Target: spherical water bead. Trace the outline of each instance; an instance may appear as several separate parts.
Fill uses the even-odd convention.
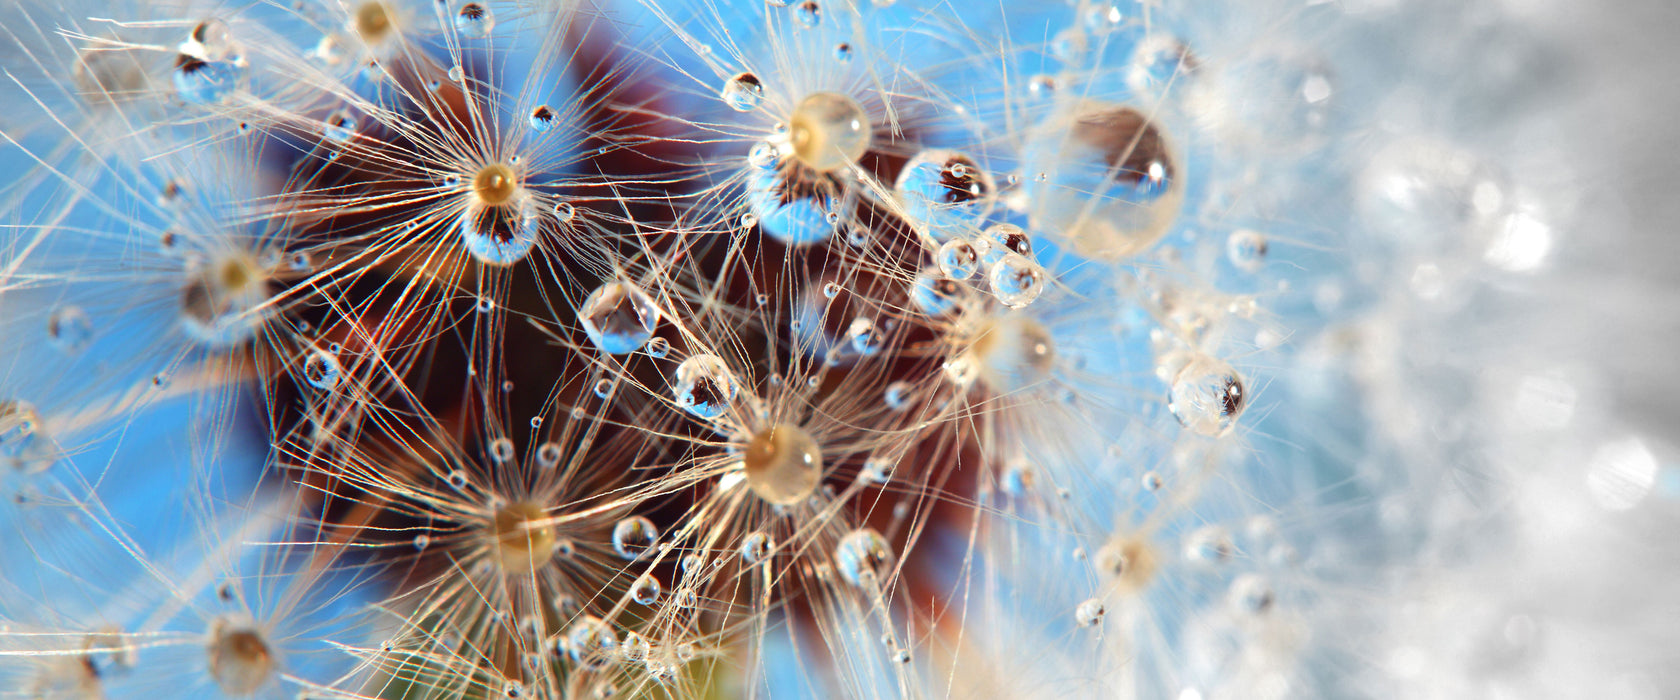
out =
[[[452,66],[448,69],[447,74],[448,78],[453,82],[461,82],[465,80],[465,75],[463,66],[457,64]]]
[[[1001,223],[988,228],[983,233],[983,249],[981,263],[989,268],[997,263],[1005,255],[1012,252],[1029,259],[1033,259],[1033,247],[1030,239],[1022,228],[1013,224]]]
[[[818,92],[805,97],[796,107],[792,115],[789,137],[794,156],[806,166],[820,172],[831,172],[845,167],[855,162],[867,152],[872,137],[870,121],[862,106],[848,96],[830,92]]]
[[[538,133],[546,133],[552,130],[558,117],[554,110],[547,105],[539,105],[531,111],[528,120],[529,128]]]
[[[599,380],[594,384],[593,391],[597,397],[604,399],[610,399],[613,394],[616,387],[616,382],[612,379],[608,378],[604,378]]]
[[[758,108],[763,100],[764,91],[763,84],[757,76],[750,72],[742,72],[736,74],[726,82],[720,92],[720,97],[733,109],[739,112],[750,112]]]
[[[1198,65],[1198,61],[1183,42],[1175,37],[1164,34],[1152,34],[1135,44],[1126,73],[1126,85],[1137,95],[1147,99],[1159,99],[1171,91],[1175,92],[1183,88]]]
[[[837,545],[834,555],[835,565],[844,580],[854,586],[862,588],[873,588],[880,585],[880,581],[887,573],[892,561],[893,553],[889,544],[878,532],[871,528],[859,528],[845,535]]]
[[[633,516],[616,522],[612,535],[612,540],[615,552],[621,557],[628,560],[635,560],[646,556],[652,552],[659,536],[658,528],[647,518],[642,516]]]
[[[93,338],[93,325],[88,315],[77,306],[64,306],[55,309],[48,317],[47,326],[47,333],[53,345],[63,352],[74,354],[84,350]]]
[[[181,100],[190,104],[207,105],[221,102],[238,89],[245,76],[244,65],[230,61],[207,61],[189,54],[183,53],[178,55],[173,73],[173,80],[177,95]]]
[[[916,308],[927,315],[937,317],[946,315],[955,309],[962,290],[958,282],[948,277],[942,269],[924,268],[917,275],[912,284],[909,297]]]
[[[486,5],[476,2],[470,2],[462,5],[456,13],[454,19],[454,26],[461,35],[472,38],[482,38],[488,36],[494,27],[495,21],[492,11]]]
[[[748,156],[748,162],[752,167],[762,169],[773,169],[779,166],[780,160],[780,152],[774,145],[768,142],[759,142],[750,149]]]
[[[1449,144],[1431,140],[1407,139],[1388,144],[1371,157],[1360,176],[1356,203],[1361,219],[1380,235],[1401,250],[1440,253],[1466,243],[1477,244],[1493,233],[1494,224],[1507,221],[1508,206],[1503,177],[1495,168],[1471,152]]]
[[[799,25],[807,29],[816,27],[821,21],[821,10],[819,4],[816,0],[804,0],[795,7],[794,16]]]
[[[445,477],[446,481],[453,490],[460,491],[465,491],[469,483],[466,473],[460,470],[452,470]]]
[[[538,466],[544,469],[551,469],[557,466],[563,454],[559,444],[551,442],[547,442],[539,446],[536,457]]]
[[[1246,407],[1246,389],[1243,379],[1228,363],[1206,356],[1193,359],[1180,368],[1171,382],[1168,397],[1168,408],[1182,426],[1194,432],[1209,436],[1220,436],[1228,432]]]
[[[503,690],[503,696],[511,700],[517,700],[524,697],[525,691],[524,685],[518,681],[509,680],[504,683]]]
[[[506,463],[512,461],[515,455],[515,447],[511,439],[504,437],[499,437],[492,440],[489,444],[489,454],[493,461],[500,463]]]
[[[205,20],[194,26],[187,41],[181,46],[181,51],[207,61],[226,61],[236,48],[232,38],[231,30],[225,21],[215,18]]]
[[[331,391],[339,385],[342,379],[342,372],[340,363],[335,354],[321,349],[316,349],[311,352],[305,360],[303,368],[304,379],[312,386],[323,391]]]
[[[1237,577],[1230,586],[1227,599],[1232,608],[1239,613],[1249,615],[1259,615],[1270,611],[1276,602],[1275,594],[1267,579],[1257,574],[1248,573]]]
[[[678,407],[699,418],[710,420],[720,417],[736,399],[739,388],[734,376],[722,359],[714,355],[702,354],[689,357],[679,364],[672,389]]]
[[[349,141],[355,133],[357,127],[357,123],[353,115],[345,110],[337,110],[328,116],[325,121],[323,130],[324,138],[335,143],[343,143]]]
[[[1226,252],[1229,260],[1236,268],[1249,272],[1257,272],[1263,265],[1270,246],[1265,235],[1249,229],[1240,229],[1231,233],[1227,239]]]
[[[754,167],[748,171],[746,181],[746,198],[750,213],[742,215],[742,229],[749,229],[756,224],[766,233],[788,245],[807,245],[825,241],[833,235],[835,227],[828,222],[828,216],[833,205],[819,200],[822,185],[815,188],[797,181],[801,176],[797,171],[771,167]]]
[[[852,348],[858,355],[866,357],[874,356],[880,352],[885,341],[883,333],[876,325],[873,320],[865,317],[860,317],[853,320],[847,334]]]
[[[651,644],[646,638],[635,632],[626,632],[621,648],[621,652],[625,660],[634,663],[646,659],[651,651]]]
[[[597,617],[586,615],[573,624],[567,631],[564,641],[565,651],[573,662],[586,669],[597,670],[605,667],[611,662],[619,646],[615,633],[609,624]]]
[[[894,187],[904,208],[904,216],[917,231],[937,239],[948,239],[976,226],[990,209],[996,190],[994,181],[972,158],[959,152],[941,149],[923,150],[910,159],[901,171]]]
[[[820,447],[814,438],[801,427],[789,424],[779,424],[753,434],[742,453],[747,483],[753,492],[768,504],[788,506],[802,502],[814,493],[823,476],[823,461]]]
[[[914,388],[908,381],[898,380],[889,384],[883,393],[883,399],[888,408],[896,412],[902,412],[909,408]]]
[[[765,560],[773,550],[775,546],[773,539],[767,534],[763,532],[755,531],[745,537],[740,548],[740,555],[744,563],[751,565]]]
[[[865,461],[859,476],[860,480],[873,484],[884,484],[890,481],[896,465],[895,461],[882,457],[873,457]]]
[[[648,342],[644,350],[648,356],[658,359],[666,357],[669,353],[671,349],[670,342],[664,338],[656,337]]]
[[[834,56],[836,61],[842,64],[849,63],[852,59],[854,54],[854,50],[851,44],[844,42],[836,44],[834,51]]]
[[[1167,233],[1178,216],[1184,197],[1183,168],[1165,132],[1142,113],[1132,108],[1087,100],[1067,114],[1046,123],[1029,142],[1025,154],[1027,172],[1042,173],[1028,187],[1029,214],[1033,228],[1067,240],[1075,252],[1089,258],[1116,260],[1148,249]]]
[[[587,297],[577,313],[587,335],[598,349],[605,353],[617,355],[632,353],[643,346],[652,336],[661,316],[652,299],[640,289],[626,281],[613,281],[602,285]]]
[[[42,419],[36,408],[28,402],[15,399],[0,401],[0,454],[10,458],[17,458],[23,455],[36,441],[37,434],[42,425]]]
[[[1029,305],[1040,296],[1046,285],[1046,273],[1037,263],[1017,253],[1007,253],[990,267],[988,275],[993,294],[998,301],[1011,308],[1022,308]]]
[[[962,239],[954,239],[943,242],[935,255],[935,261],[946,277],[955,280],[965,280],[970,278],[978,268],[981,258],[980,254],[970,242]]]
[[[1202,130],[1227,144],[1251,152],[1272,153],[1298,151],[1320,143],[1336,102],[1334,78],[1321,58],[1296,46],[1259,46],[1239,60],[1220,64],[1220,70],[1209,72],[1189,86],[1184,95],[1188,109]]]
[[[1092,598],[1080,603],[1075,610],[1075,621],[1081,627],[1093,627],[1099,625],[1106,613],[1106,608],[1100,599]]]
[[[630,589],[631,598],[637,603],[643,605],[651,605],[659,599],[662,590],[660,582],[650,574],[645,574],[633,582]]]
[[[1053,97],[1057,87],[1055,76],[1040,74],[1031,77],[1028,81],[1028,94],[1034,101],[1047,102]]]
[[[272,681],[276,666],[276,655],[260,630],[246,623],[218,617],[212,624],[207,652],[208,669],[211,677],[225,694],[231,697],[251,696]]]
[[[1184,545],[1184,558],[1190,562],[1205,564],[1220,564],[1230,561],[1235,557],[1237,550],[1232,538],[1224,529],[1217,526],[1206,526],[1191,533],[1186,539]]]

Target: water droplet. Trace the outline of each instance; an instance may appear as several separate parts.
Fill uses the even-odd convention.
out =
[[[612,534],[613,547],[618,556],[628,560],[635,560],[646,556],[652,552],[659,536],[658,528],[647,518],[642,516],[633,516],[617,521]]]
[[[447,483],[454,489],[458,491],[463,491],[467,488],[468,482],[467,474],[460,470],[452,470],[446,476]]]
[[[1146,491],[1153,492],[1159,491],[1164,486],[1164,480],[1157,472],[1151,471],[1143,473],[1140,477],[1140,484]]]
[[[524,688],[523,684],[517,681],[508,680],[505,684],[503,690],[503,695],[510,700],[517,700],[524,696]]]
[[[273,312],[268,304],[270,287],[267,273],[261,269],[256,261],[244,256],[232,255],[197,266],[181,294],[182,327],[197,341],[215,348],[231,347],[251,337]]]
[[[844,580],[856,587],[872,589],[880,585],[881,579],[887,574],[893,555],[890,545],[878,532],[871,528],[860,528],[845,535],[838,544],[834,553],[835,565]]]
[[[987,228],[981,240],[985,244],[981,262],[988,267],[995,265],[1006,254],[1012,252],[1029,259],[1033,259],[1033,246],[1025,231],[1018,226],[1011,224],[1003,223]]]
[[[816,27],[821,21],[821,12],[819,4],[816,0],[804,0],[795,7],[794,16],[799,25],[807,29]]]
[[[594,616],[586,615],[581,618],[569,628],[564,639],[565,651],[572,661],[584,668],[594,670],[603,668],[609,664],[619,647],[614,631],[609,624]]]
[[[955,309],[962,289],[958,282],[947,277],[941,269],[930,267],[920,271],[914,280],[910,292],[911,300],[920,311],[931,316],[943,316]]]
[[[780,156],[779,149],[769,142],[759,142],[750,149],[748,156],[749,165],[761,169],[774,169],[779,166]]]
[[[750,112],[758,108],[763,100],[764,91],[763,84],[756,75],[750,72],[742,72],[734,75],[726,82],[720,92],[720,97],[733,109],[739,112]]]
[[[463,82],[465,78],[464,68],[460,65],[457,64],[450,67],[447,72],[448,78],[454,82]]]
[[[837,62],[844,64],[850,63],[853,57],[854,51],[850,43],[842,42],[835,45],[834,55]]]
[[[538,133],[548,133],[555,124],[557,116],[553,109],[547,105],[539,105],[534,108],[529,116],[529,125],[532,130]]]
[[[1051,55],[1065,64],[1073,64],[1081,60],[1089,49],[1089,38],[1079,27],[1068,27],[1052,37],[1049,48]]]
[[[859,474],[859,479],[872,484],[885,484],[890,480],[897,463],[891,459],[883,457],[870,457],[864,464]]]
[[[657,578],[649,574],[644,574],[633,582],[630,589],[631,598],[637,603],[643,605],[651,605],[659,600],[662,590],[661,585]]]
[[[562,456],[562,451],[559,444],[551,442],[547,442],[540,445],[537,454],[537,462],[539,467],[546,469],[551,469],[557,466]]]
[[[1176,221],[1183,199],[1182,167],[1164,131],[1136,109],[1087,100],[1069,114],[1049,120],[1029,142],[1024,155],[1028,171],[1040,173],[1028,189],[1031,222],[1035,230],[1052,232],[1069,240],[1075,252],[1087,257],[1111,260],[1133,255],[1155,244]]]
[[[831,92],[818,92],[806,96],[796,107],[791,118],[789,137],[794,156],[811,169],[824,173],[839,170],[856,161],[867,152],[872,137],[870,120],[861,105],[848,96]]]
[[[1258,271],[1264,263],[1268,252],[1269,244],[1267,238],[1261,233],[1247,229],[1239,229],[1230,234],[1227,240],[1226,250],[1228,259],[1236,268],[1249,272]]]
[[[1133,51],[1126,74],[1126,83],[1133,92],[1142,97],[1156,99],[1163,97],[1167,91],[1181,89],[1197,67],[1198,62],[1185,44],[1175,37],[1163,34],[1151,34],[1138,42]]]
[[[755,531],[745,537],[739,551],[742,560],[749,565],[758,563],[766,559],[774,549],[775,543],[769,535],[763,532]]]
[[[649,356],[657,359],[666,357],[669,353],[671,348],[669,341],[661,337],[655,337],[650,340],[645,347],[645,351]]]
[[[245,76],[245,70],[243,66],[230,61],[207,61],[189,54],[183,53],[178,55],[173,73],[173,80],[177,94],[182,101],[192,104],[207,105],[221,102],[238,89]]]
[[[1081,627],[1093,627],[1099,625],[1107,611],[1101,600],[1094,598],[1085,600],[1077,606],[1075,613],[1076,622]]]
[[[744,232],[751,229],[758,224],[758,218],[754,215],[750,213],[746,213],[741,216],[740,221],[740,227]]]
[[[721,358],[708,354],[690,356],[678,365],[673,391],[677,405],[691,414],[703,419],[714,419],[722,415],[734,401],[738,392],[738,385],[733,374]]]
[[[622,653],[625,660],[634,663],[646,659],[651,651],[651,644],[646,638],[635,632],[626,632],[622,647]]]
[[[937,264],[945,277],[954,280],[965,280],[973,276],[980,262],[980,255],[972,244],[963,239],[951,239],[942,244],[935,256]]]
[[[1250,615],[1260,615],[1271,610],[1277,598],[1271,586],[1264,577],[1251,573],[1239,576],[1231,583],[1227,599],[1234,610],[1240,613]]]
[[[1228,364],[1217,359],[1203,356],[1192,360],[1179,369],[1172,381],[1168,396],[1168,409],[1186,429],[1205,435],[1220,436],[1228,432],[1246,407],[1247,401],[1245,384],[1241,376]]]
[[[991,209],[996,189],[994,181],[971,157],[955,151],[940,149],[923,150],[908,161],[900,172],[895,185],[895,190],[904,209],[904,216],[919,232],[937,239],[949,239],[975,227]]]
[[[49,315],[47,323],[47,333],[52,343],[61,351],[73,354],[83,351],[91,341],[93,336],[93,325],[86,313],[76,306],[63,306],[57,308]]]
[[[858,354],[865,357],[869,357],[879,353],[883,346],[885,338],[871,318],[859,317],[853,320],[848,330],[848,336],[852,349]]]
[[[822,288],[822,292],[823,296],[829,299],[833,299],[837,297],[842,288],[838,282],[831,281],[824,284]]]
[[[909,404],[914,387],[908,382],[900,380],[892,382],[884,391],[883,399],[889,408],[897,413],[909,409]]]
[[[472,38],[482,38],[488,36],[494,27],[495,21],[492,11],[486,5],[476,2],[469,2],[461,6],[454,17],[454,26],[461,35]]]
[[[341,365],[335,355],[325,350],[318,349],[311,352],[305,361],[303,368],[304,379],[312,386],[323,391],[331,391],[337,387],[342,379]]]
[[[1221,564],[1234,559],[1237,550],[1230,535],[1224,529],[1217,526],[1206,526],[1193,532],[1186,538],[1184,546],[1184,557],[1193,563],[1210,564]]]
[[[419,534],[414,536],[412,543],[414,548],[418,551],[424,551],[430,546],[431,540],[430,536],[425,534]]]
[[[1042,292],[1046,284],[1046,276],[1042,268],[1030,259],[1016,253],[1009,253],[1000,258],[991,268],[988,277],[994,295],[998,301],[1011,308],[1022,308],[1032,303]]]
[[[512,461],[515,455],[515,448],[511,439],[504,437],[500,437],[491,441],[489,445],[489,453],[493,461],[500,463],[506,463]]]
[[[593,391],[598,398],[605,399],[610,399],[616,388],[616,383],[613,379],[607,378],[603,378],[596,381],[593,387]]]
[[[326,118],[323,124],[323,135],[326,140],[336,143],[346,143],[354,136],[357,126],[357,122],[353,115],[347,110],[336,110]]]
[[[661,316],[652,299],[640,289],[625,281],[613,281],[602,285],[589,295],[581,306],[578,315],[585,332],[597,348],[603,352],[616,355],[632,353],[643,346],[652,336]]]

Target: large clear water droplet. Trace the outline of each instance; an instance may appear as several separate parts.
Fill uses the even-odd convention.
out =
[[[641,516],[633,516],[616,522],[612,535],[614,551],[621,557],[628,560],[636,560],[647,556],[652,553],[659,537],[659,530],[648,518]]]
[[[1040,296],[1046,286],[1047,274],[1036,262],[1016,253],[1007,253],[992,266],[988,273],[988,278],[994,295],[998,301],[1011,308],[1021,308],[1029,305]]]
[[[626,281],[613,281],[602,285],[587,297],[579,311],[578,315],[585,332],[598,349],[609,354],[629,354],[639,349],[651,338],[660,318],[660,313],[653,301],[645,292]]]
[[[991,208],[996,189],[992,178],[969,156],[955,151],[940,149],[924,150],[909,160],[901,170],[895,186],[906,219],[919,232],[937,239],[948,239],[975,228]]]
[[[722,360],[715,355],[699,354],[688,358],[678,365],[673,391],[678,406],[691,414],[704,419],[714,419],[722,415],[737,396],[738,386],[733,374]]]
[[[1026,194],[1033,228],[1066,239],[1077,254],[1093,258],[1111,260],[1131,256],[1150,247],[1166,234],[1178,216],[1184,193],[1182,166],[1164,131],[1141,112],[1129,107],[1087,101],[1066,115],[1050,120],[1029,143],[1025,156],[1027,171],[1035,174]]]
[[[74,354],[83,351],[91,341],[93,336],[93,325],[86,313],[76,306],[64,306],[56,309],[49,315],[47,325],[48,335],[54,345],[63,352]]]
[[[1246,387],[1242,378],[1229,364],[1211,357],[1200,357],[1187,362],[1176,374],[1169,389],[1168,408],[1184,427],[1194,432],[1210,436],[1220,436],[1229,431],[1247,405]]]
[[[490,8],[482,3],[470,2],[462,5],[456,13],[454,19],[454,26],[461,35],[471,38],[482,38],[489,35],[495,25],[495,19]]]
[[[835,565],[844,580],[854,586],[862,588],[876,588],[889,571],[893,556],[890,545],[878,532],[871,528],[860,528],[845,535],[838,544],[834,553]]]
[[[318,349],[311,352],[305,360],[303,368],[304,379],[313,387],[326,391],[330,391],[336,388],[342,379],[341,367],[336,355],[325,350]]]
[[[764,91],[763,84],[755,74],[748,72],[742,72],[736,74],[726,81],[720,92],[720,97],[733,109],[740,112],[750,112],[758,108],[762,102]]]

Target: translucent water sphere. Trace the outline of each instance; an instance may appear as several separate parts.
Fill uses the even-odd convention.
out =
[[[888,573],[893,557],[893,553],[889,544],[878,532],[871,528],[859,528],[845,535],[838,544],[834,553],[835,565],[844,580],[853,586],[864,588],[875,588]]]
[[[489,35],[496,23],[492,12],[486,5],[476,2],[470,2],[461,5],[454,18],[454,25],[459,33],[463,36],[471,38],[482,38]]]
[[[812,179],[798,168],[784,168],[773,162],[769,167],[758,166],[751,168],[746,177],[746,197],[750,213],[743,217],[743,227],[758,226],[762,231],[789,245],[808,245],[825,241],[833,235],[835,227],[829,220],[835,206],[834,198],[824,196],[825,192],[838,189],[833,183]]]
[[[917,309],[930,316],[944,316],[955,309],[962,286],[947,276],[942,270],[935,268],[925,268],[918,273],[911,286],[910,299]]]
[[[488,265],[501,266],[510,265],[524,258],[537,242],[541,215],[533,198],[526,193],[515,170],[506,164],[492,163],[481,168],[472,178],[466,207],[460,216],[459,231],[463,243],[476,259]]]
[[[613,281],[602,285],[586,298],[577,315],[587,335],[598,349],[609,354],[629,354],[639,349],[651,338],[660,318],[660,312],[645,292],[627,282]]]
[[[994,391],[1010,393],[1041,384],[1050,378],[1055,358],[1055,343],[1048,330],[1037,321],[1029,317],[1013,314],[987,320],[974,337],[967,353],[973,360],[982,381]]]
[[[1246,389],[1243,379],[1229,364],[1212,357],[1199,357],[1188,362],[1176,373],[1169,391],[1168,409],[1185,428],[1204,435],[1213,436],[1223,435],[1230,430],[1247,405]]]
[[[764,90],[762,82],[753,73],[743,72],[735,75],[728,80],[720,92],[720,97],[733,109],[740,112],[750,112],[756,109],[762,103]]]
[[[1025,160],[1030,177],[1027,196],[1032,228],[1065,239],[1076,253],[1089,258],[1115,260],[1147,250],[1168,232],[1178,215],[1184,198],[1183,167],[1166,133],[1142,113],[1129,107],[1086,101],[1070,114],[1050,121],[1028,147]]]
[[[240,87],[245,75],[244,67],[232,61],[208,61],[186,53],[178,54],[173,74],[173,79],[177,94],[183,101],[191,104],[206,105],[219,103]]]
[[[871,126],[867,115],[862,107],[850,97],[833,92],[818,92],[805,97],[796,107],[790,120],[789,142],[794,156],[803,164],[819,172],[832,172],[855,162],[866,153],[871,142]]]
[[[937,239],[948,239],[976,226],[989,210],[995,194],[995,185],[991,177],[969,156],[955,151],[940,149],[924,150],[907,162],[901,171],[895,185],[906,218],[917,231]]]
[[[823,463],[820,447],[813,437],[801,427],[788,424],[780,424],[758,432],[752,436],[743,452],[747,483],[754,493],[766,502],[776,505],[791,505],[801,502],[813,494],[822,479]]]
[[[651,553],[659,537],[659,530],[647,517],[633,516],[616,522],[612,535],[612,540],[615,552],[621,557],[628,560],[636,560]]]
[[[678,365],[673,391],[678,406],[691,414],[704,419],[714,419],[722,415],[738,395],[738,385],[732,373],[721,359],[714,355],[700,354],[688,358]]]
[[[1021,308],[1029,305],[1041,295],[1047,284],[1047,273],[1035,261],[1016,253],[1007,253],[991,265],[987,275],[993,294],[998,301],[1011,308]]]

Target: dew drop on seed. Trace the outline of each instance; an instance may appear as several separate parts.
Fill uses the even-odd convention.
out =
[[[564,641],[566,653],[573,662],[584,668],[593,670],[602,668],[609,664],[619,645],[615,634],[610,625],[597,617],[586,615],[581,618],[568,629]]]
[[[1242,377],[1228,364],[1218,359],[1204,356],[1191,360],[1178,370],[1171,383],[1168,396],[1168,409],[1185,428],[1202,435],[1219,436],[1228,432],[1246,407],[1247,401],[1245,384]]]
[[[775,546],[771,537],[764,532],[754,531],[745,537],[738,551],[744,563],[750,565],[758,563],[766,559]]]
[[[841,285],[837,282],[830,281],[824,284],[822,288],[822,295],[830,300],[836,298],[841,290]]]
[[[412,543],[414,548],[418,551],[424,551],[430,546],[431,540],[430,536],[425,534],[418,534],[413,539]]]
[[[794,14],[795,19],[801,27],[808,29],[816,27],[821,21],[821,10],[819,4],[816,0],[803,0],[795,7]]]
[[[1099,625],[1107,611],[1101,600],[1093,598],[1082,602],[1076,607],[1075,616],[1077,624],[1081,627],[1093,627]]]
[[[738,385],[733,374],[721,358],[710,354],[698,354],[684,360],[678,365],[672,390],[678,407],[697,417],[710,420],[720,417],[734,401],[738,393]]]
[[[607,378],[603,378],[596,381],[593,387],[593,392],[598,398],[605,399],[610,399],[612,396],[616,387],[616,383],[611,379]]]
[[[454,82],[462,82],[465,78],[464,68],[460,65],[453,65],[448,69],[447,74],[449,79]]]
[[[877,327],[873,320],[865,317],[858,317],[852,321],[847,334],[853,351],[862,356],[869,357],[878,354],[883,347],[884,339],[882,332]]]
[[[1261,615],[1271,610],[1276,601],[1276,596],[1269,582],[1261,575],[1249,573],[1239,576],[1233,580],[1229,589],[1227,599],[1232,608],[1239,613],[1249,615]]]
[[[921,270],[913,281],[910,292],[910,299],[917,309],[930,316],[943,316],[955,309],[961,288],[958,282],[948,277],[942,269],[930,267]]]
[[[646,659],[651,651],[651,644],[646,638],[635,632],[626,632],[622,646],[622,655],[625,660],[633,663]]]
[[[559,202],[554,205],[553,209],[556,219],[561,223],[568,223],[572,221],[575,216],[575,207],[568,202]]]
[[[62,352],[73,354],[81,352],[91,342],[93,335],[93,325],[87,314],[78,307],[73,305],[58,307],[49,315],[47,323],[47,332],[52,344]]]
[[[859,475],[860,479],[867,483],[879,485],[887,483],[893,474],[896,464],[893,460],[883,457],[871,457],[865,461]]]
[[[215,104],[223,101],[238,88],[245,75],[244,66],[228,61],[207,61],[183,52],[177,56],[173,73],[173,80],[177,94],[182,101],[192,104],[203,105]]]
[[[1016,253],[1007,253],[989,268],[988,277],[993,293],[998,301],[1011,308],[1022,308],[1032,303],[1042,292],[1046,284],[1046,274],[1039,265],[1026,257]]]
[[[821,480],[824,466],[820,446],[808,432],[799,426],[783,423],[759,431],[752,436],[742,453],[747,483],[752,491],[768,504],[785,506],[800,503],[813,494]]]
[[[890,383],[883,393],[883,399],[888,408],[896,412],[901,412],[908,409],[913,387],[909,382],[900,380]]]
[[[895,190],[904,209],[904,216],[917,231],[937,239],[951,239],[964,230],[971,229],[989,212],[996,193],[995,181],[970,157],[957,151],[941,149],[923,150],[910,159],[901,170],[895,184]]]
[[[602,285],[586,298],[579,311],[578,316],[588,337],[599,350],[608,354],[619,355],[631,353],[639,349],[651,338],[660,318],[659,310],[645,292],[625,281],[613,281]]]
[[[551,469],[557,466],[562,456],[561,446],[556,443],[551,442],[547,442],[539,446],[537,453],[537,462],[538,466],[544,469]]]
[[[987,244],[981,262],[988,267],[992,266],[1006,254],[1012,252],[1029,259],[1033,259],[1033,247],[1030,239],[1021,227],[1006,223],[1001,223],[986,229],[982,240]]]
[[[893,555],[889,543],[873,528],[859,528],[845,535],[837,545],[834,555],[835,565],[844,580],[855,587],[872,588],[880,585],[881,579],[887,574]]]
[[[528,123],[531,129],[538,133],[547,133],[553,128],[557,116],[553,109],[546,105],[539,105],[531,111]]]
[[[1240,229],[1231,233],[1227,240],[1226,251],[1228,259],[1236,268],[1249,272],[1258,271],[1264,264],[1269,245],[1267,238],[1261,233],[1247,229]]]
[[[661,585],[657,578],[649,574],[644,574],[633,582],[630,588],[631,598],[637,603],[643,605],[651,605],[659,600],[662,590]]]
[[[322,349],[316,349],[311,352],[305,360],[303,368],[304,379],[312,386],[323,391],[331,391],[339,385],[342,379],[342,371],[340,363],[335,354]]]
[[[456,13],[454,19],[454,26],[461,35],[472,38],[482,38],[489,35],[496,23],[491,9],[482,3],[470,2],[462,5]]]
[[[1230,561],[1236,556],[1236,547],[1229,533],[1219,526],[1206,526],[1191,533],[1185,540],[1183,553],[1186,560],[1194,563],[1207,564],[1222,564]]]
[[[842,64],[850,63],[853,57],[854,51],[850,43],[842,42],[837,44],[834,50],[834,56],[836,61]]]
[[[750,112],[758,108],[762,102],[764,93],[763,84],[756,75],[750,72],[742,72],[734,75],[726,82],[720,92],[720,97],[733,109],[739,112]]]
[[[936,254],[936,262],[946,278],[954,280],[965,280],[973,276],[980,262],[980,255],[972,244],[963,239],[953,239],[943,242]]]
[[[641,516],[634,516],[618,520],[612,534],[613,550],[622,558],[629,560],[636,560],[651,553],[659,537],[659,530],[648,518]]]
[[[451,487],[458,491],[464,491],[469,483],[466,474],[460,470],[452,470],[446,475],[446,480]]]
[[[1028,172],[1038,172],[1028,190],[1031,221],[1035,230],[1054,232],[1070,241],[1075,252],[1086,257],[1111,260],[1133,255],[1155,245],[1176,220],[1183,201],[1182,167],[1165,132],[1142,112],[1128,107],[1086,100],[1066,115],[1048,120],[1030,140],[1024,154]]]
[[[1182,91],[1192,77],[1198,62],[1184,43],[1176,37],[1163,34],[1150,34],[1137,43],[1133,50],[1126,72],[1126,84],[1135,94],[1145,98],[1159,99],[1170,91],[1177,92]]]
[[[645,352],[651,357],[658,359],[666,357],[669,353],[671,349],[669,341],[664,338],[659,337],[655,337],[648,342],[645,348]]]
[[[748,156],[748,162],[752,167],[762,169],[773,169],[779,166],[780,157],[779,150],[772,144],[768,142],[758,142],[750,150]]]
[[[489,446],[489,452],[492,460],[498,463],[507,463],[513,459],[515,451],[514,445],[511,439],[504,437],[493,439]]]

